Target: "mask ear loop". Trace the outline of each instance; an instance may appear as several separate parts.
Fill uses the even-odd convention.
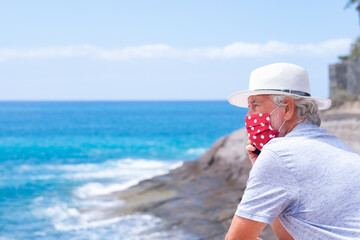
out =
[[[277,104],[277,106],[270,114],[270,115],[280,107],[283,103],[282,101],[278,106]]]
[[[286,121],[285,119],[284,121],[278,130],[279,133],[281,129],[282,128]]]
[[[277,106],[270,114],[270,115],[276,110],[284,103],[282,102],[278,105]],[[285,124],[286,120],[284,120],[284,121],[280,127],[277,131],[280,132],[280,131],[284,124]]]

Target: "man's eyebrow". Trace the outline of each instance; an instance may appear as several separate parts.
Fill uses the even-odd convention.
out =
[[[248,108],[250,108],[250,104],[258,103],[259,101],[257,99],[253,99],[253,101],[252,99],[248,105]]]

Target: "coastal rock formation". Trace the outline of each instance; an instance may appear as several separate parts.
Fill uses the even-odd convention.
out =
[[[163,218],[166,222],[165,229],[171,230],[172,227],[176,226],[180,227],[195,237],[192,239],[223,239],[229,227],[237,206],[240,201],[244,191],[251,165],[244,148],[247,141],[247,135],[244,128],[235,132],[218,140],[205,154],[195,161],[189,162],[185,162],[183,166],[170,172],[169,174],[153,178],[142,182],[136,186],[121,192],[117,193],[117,197],[126,201],[125,205],[116,210],[116,214],[126,214],[138,211],[149,212]],[[268,226],[262,234],[262,238],[270,240],[275,239],[271,230]]]
[[[322,114],[322,127],[327,129],[331,133],[336,135],[352,148],[356,152],[360,155],[360,139],[359,135],[360,123],[360,98],[356,101],[346,102],[346,103],[336,108],[327,111]]]
[[[146,180],[124,191],[116,193],[116,197],[124,200],[126,204],[117,208],[112,214],[127,214],[137,212],[146,212],[154,214],[163,219],[166,223],[162,230],[171,230],[175,228],[180,228],[191,235],[186,239],[206,239],[213,240],[223,239],[230,225],[232,217],[243,194],[251,165],[244,148],[247,141],[247,135],[245,129],[241,129],[221,138],[200,158],[191,162],[185,162],[183,166],[165,175]],[[332,110],[324,113],[322,127],[326,128],[329,132],[334,133],[346,142],[356,151],[360,153],[360,139],[357,134],[360,127],[360,108],[355,111],[351,105],[348,112],[344,111],[346,108]],[[270,227],[268,225],[260,237],[266,240],[276,239]]]

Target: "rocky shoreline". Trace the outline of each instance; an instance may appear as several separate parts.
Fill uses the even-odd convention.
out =
[[[124,205],[112,210],[112,215],[120,215],[141,212],[153,214],[163,219],[165,223],[162,230],[169,231],[178,228],[190,234],[188,239],[206,239],[213,240],[223,239],[230,225],[231,220],[244,191],[251,166],[244,148],[247,140],[247,135],[245,129],[240,129],[227,136],[220,138],[205,154],[195,161],[186,162],[180,167],[165,175],[152,178],[141,182],[137,185],[123,191],[115,193],[111,196],[125,201]],[[360,153],[360,142],[357,133],[360,126],[360,108],[355,111],[343,111],[339,108],[322,113],[323,122],[321,126],[338,136],[353,148],[356,152]],[[265,240],[271,240],[276,239],[270,227],[268,225],[260,236]]]
[[[164,228],[170,230],[174,226],[179,227],[188,233],[197,237],[193,239],[223,239],[234,213],[243,193],[251,165],[248,159],[244,148],[237,146],[244,146],[247,140],[246,133],[243,128],[216,141],[214,145],[201,157],[195,161],[185,162],[182,167],[173,170],[167,174],[143,181],[137,185],[126,190],[115,194],[118,198],[125,200],[127,204],[117,210],[118,214],[126,214],[139,211],[144,212],[149,212],[165,220],[165,224]]]

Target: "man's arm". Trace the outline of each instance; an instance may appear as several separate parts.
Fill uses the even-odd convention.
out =
[[[256,237],[259,235],[266,225],[266,223],[259,222],[244,218],[234,215],[233,219],[225,240],[251,240],[260,239]],[[272,228],[278,240],[293,240],[292,236],[287,232],[281,224],[278,217],[271,225]]]
[[[294,240],[294,239],[285,229],[280,222],[279,218],[277,217],[271,225],[272,228],[278,240]]]
[[[280,222],[278,216],[271,225],[272,228],[278,240],[293,240],[293,238],[291,236],[285,229]],[[251,163],[254,164],[257,159],[258,155],[257,155],[252,152],[256,149],[255,148],[252,144],[252,140],[248,140],[247,145],[245,148],[247,153],[249,156]],[[258,222],[257,222],[239,217],[235,215],[233,222],[229,230],[229,232],[227,236],[228,237],[236,216],[237,217],[244,220],[241,220],[244,221],[246,221],[245,220],[250,221],[257,223],[260,223]],[[241,237],[237,238],[236,234],[233,239],[238,239],[242,239]],[[255,239],[253,236],[252,238],[248,238],[249,239]],[[258,234],[260,234],[261,230]],[[228,240],[228,238],[227,237],[226,240]],[[229,238],[230,239],[232,239],[233,238]],[[246,238],[244,238],[244,239],[248,239]]]
[[[225,240],[253,240],[257,239],[258,234],[259,235],[266,225],[266,223],[259,222],[244,218],[234,215],[233,219]]]

